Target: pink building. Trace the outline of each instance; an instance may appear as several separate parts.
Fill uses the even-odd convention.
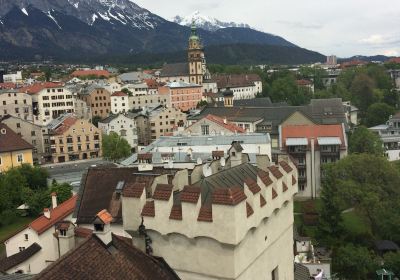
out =
[[[170,95],[171,106],[182,111],[188,111],[191,109],[195,109],[198,103],[202,98],[202,86],[196,84],[181,82],[172,82],[174,83],[169,83],[164,86],[159,88],[159,95]]]

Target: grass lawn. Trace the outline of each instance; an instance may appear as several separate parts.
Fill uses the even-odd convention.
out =
[[[3,243],[7,237],[20,230],[30,223],[31,221],[35,219],[36,218],[30,217],[18,217],[14,222],[14,223],[7,226],[1,226],[0,229],[0,257],[4,255],[5,251],[5,247]]]
[[[362,234],[368,232],[369,230],[368,226],[359,215],[356,211],[352,211],[350,212],[344,213],[342,214],[343,222],[344,227],[351,233],[354,235]]]

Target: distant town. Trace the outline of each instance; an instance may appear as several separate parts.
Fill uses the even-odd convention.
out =
[[[186,62],[134,69],[119,65],[77,65],[48,62],[0,63],[0,242],[0,279],[266,279],[270,280],[377,279],[393,280],[400,276],[400,98],[400,58],[391,58],[385,62],[369,62],[361,60],[338,62],[336,55],[328,56],[325,63],[301,65],[263,65],[243,66],[207,64],[207,51],[193,23],[188,41]]]

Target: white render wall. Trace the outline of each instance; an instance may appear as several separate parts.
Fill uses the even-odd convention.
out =
[[[99,129],[101,129],[104,133],[108,135],[112,132],[114,132],[126,139],[131,147],[133,148],[137,147],[138,141],[137,128],[136,121],[121,114],[119,116],[108,123],[103,123],[99,122]],[[121,132],[123,129],[126,133],[127,134],[125,136],[121,136]]]
[[[129,109],[129,100],[128,95],[124,96],[111,96],[111,112],[114,114],[123,113],[128,111]]]

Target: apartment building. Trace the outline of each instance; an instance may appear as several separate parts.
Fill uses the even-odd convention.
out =
[[[386,124],[383,124],[369,128],[372,131],[378,135],[382,141],[385,149],[385,154],[389,161],[395,161],[400,160],[400,113],[398,113],[393,116],[391,116]]]
[[[72,94],[68,89],[64,88],[62,84],[58,83],[53,83],[48,82],[44,83],[37,83],[20,89],[20,92],[29,94],[32,98],[33,106],[33,113],[35,116],[34,122],[40,125],[45,125],[49,124],[52,120],[57,118],[62,115],[68,113],[73,113],[75,109],[75,105],[74,104],[75,100]]]
[[[86,120],[77,118],[72,115],[64,115],[53,121],[48,125],[50,136],[50,140],[52,157],[52,161],[55,163],[101,157],[102,153],[101,146],[101,141],[102,137],[101,130]]]
[[[279,138],[280,149],[293,157],[298,168],[298,178],[299,190],[298,197],[317,198],[320,194],[322,174],[321,169],[323,164],[335,162],[346,156],[348,151],[347,137],[345,131],[344,125],[319,125],[312,124],[308,125],[284,125],[280,126],[280,140]]]
[[[159,88],[159,93],[161,96],[166,95],[170,97],[171,102],[171,106],[182,111],[188,111],[196,108],[198,103],[202,100],[202,86],[192,83],[178,82],[167,83],[165,86]]]
[[[116,91],[118,92],[114,92],[111,96],[111,112],[114,114],[123,113],[128,112],[129,108],[129,101],[128,94],[125,93],[120,91]]]
[[[93,117],[98,116],[102,118],[106,118],[111,112],[111,94],[109,91],[94,84],[86,90],[80,94],[80,98],[85,101],[88,106],[91,107]]]
[[[10,115],[30,121],[34,120],[33,116],[32,97],[25,93],[20,92],[17,90],[0,90],[0,118],[3,116]]]
[[[168,135],[172,135],[174,130],[178,126],[183,127],[186,122],[186,115],[179,110],[175,108],[167,108],[162,106],[158,106],[141,112],[137,117],[137,124],[140,131],[146,131],[150,130],[149,134],[144,133],[140,133],[138,137],[150,137],[150,139],[145,138],[139,139],[139,143],[149,143],[157,139],[161,136]],[[146,123],[143,119],[147,119]]]
[[[158,105],[162,105],[167,107],[171,107],[171,97],[168,95],[153,94],[150,94],[146,95],[142,95],[130,96],[128,97],[129,101],[129,109],[132,110],[136,110],[141,109],[144,107],[153,107]]]
[[[75,99],[75,109],[74,109],[76,117],[78,118],[87,120],[91,120],[92,118],[92,112],[91,107],[86,104],[86,102],[80,99]]]

